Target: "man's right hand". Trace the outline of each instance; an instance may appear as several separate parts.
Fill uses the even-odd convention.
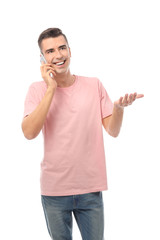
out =
[[[22,130],[24,134],[24,136],[28,139],[32,139],[36,137],[38,135],[42,128],[44,124],[50,107],[57,85],[57,83],[54,77],[56,74],[52,65],[53,64],[48,64],[42,63],[41,68],[41,72],[43,80],[45,81],[47,85],[47,89],[44,96],[33,112],[32,112],[27,116],[23,119],[22,124]],[[51,72],[53,75],[53,77],[50,76]]]
[[[51,88],[56,89],[57,85],[57,83],[55,79],[54,78],[56,75],[54,68],[54,65],[52,64],[50,64],[42,62],[42,65],[40,67],[42,77],[45,82],[46,82],[48,88],[49,87],[53,87]],[[52,74],[53,77],[50,76],[51,72]]]

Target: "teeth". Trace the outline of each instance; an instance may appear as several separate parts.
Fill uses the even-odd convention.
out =
[[[65,62],[59,62],[61,63],[56,63],[56,65],[61,65]]]

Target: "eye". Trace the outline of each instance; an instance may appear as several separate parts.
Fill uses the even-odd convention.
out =
[[[66,47],[61,47],[61,49],[66,49]]]
[[[54,50],[50,50],[46,53],[52,53],[53,51]]]

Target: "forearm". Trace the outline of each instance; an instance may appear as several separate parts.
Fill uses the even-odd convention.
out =
[[[122,124],[123,116],[124,112],[124,108],[122,107],[118,107],[115,103],[114,106],[111,119],[110,120],[108,126],[108,132],[111,136],[116,137],[117,137],[120,131]]]
[[[54,95],[55,89],[51,88],[48,88],[46,92],[44,97],[40,103],[37,107],[29,116],[25,117],[22,123],[22,130],[24,134],[24,136],[28,139],[32,139],[36,137],[38,135],[42,128],[44,124],[48,111]]]

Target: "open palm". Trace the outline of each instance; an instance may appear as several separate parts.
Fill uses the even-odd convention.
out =
[[[115,101],[114,104],[118,107],[122,107],[122,108],[132,104],[136,99],[144,97],[144,95],[142,94],[137,94],[136,92],[133,94],[125,94],[125,95],[124,97],[120,97],[119,100]]]

